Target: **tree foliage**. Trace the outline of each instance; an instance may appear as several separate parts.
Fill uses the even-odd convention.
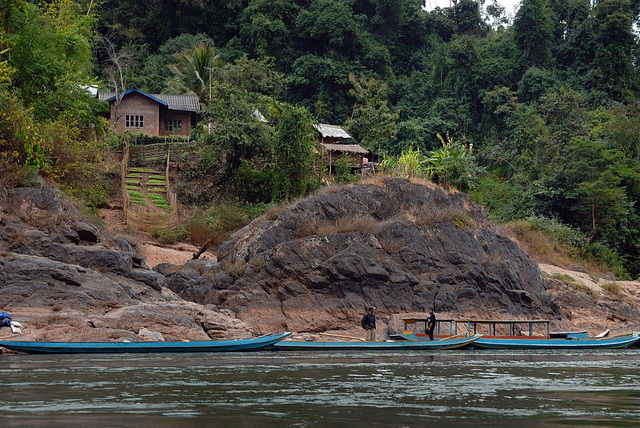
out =
[[[93,162],[89,156],[67,157],[103,127],[98,102],[83,89],[100,77],[106,84],[109,72],[102,50],[94,48],[94,35],[111,40],[116,51],[129,60],[124,75],[128,86],[157,92],[169,85],[173,92],[199,94],[205,105],[204,129],[199,127],[208,159],[226,158],[225,181],[244,184],[246,199],[281,199],[309,190],[316,178],[301,175],[309,163],[309,121],[345,125],[361,144],[383,156],[396,173],[430,175],[435,181],[468,191],[496,217],[505,221],[533,216],[553,218],[581,231],[595,253],[612,260],[619,254],[629,272],[640,275],[640,113],[638,106],[640,44],[633,28],[640,18],[640,0],[522,0],[512,25],[498,1],[459,0],[446,7],[425,10],[421,0],[236,0],[231,1],[165,0],[152,4],[133,0],[61,0],[41,2],[1,0],[0,5],[0,91],[2,95],[2,157],[68,178],[75,174],[61,165],[73,159]],[[56,143],[42,130],[65,137]],[[55,154],[55,147],[74,148],[65,154]],[[216,55],[220,63],[205,72]]]

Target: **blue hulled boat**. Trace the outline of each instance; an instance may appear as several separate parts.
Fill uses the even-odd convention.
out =
[[[467,319],[461,320],[451,319],[437,320],[435,333],[437,338],[445,334],[463,334],[474,335],[482,331],[482,337],[472,343],[469,347],[485,349],[617,349],[628,348],[640,343],[640,333],[633,333],[611,337],[589,337],[587,332],[551,332],[549,328],[550,320],[479,320]],[[419,326],[426,323],[428,319],[404,319],[405,327],[403,333],[392,338],[413,341],[429,341],[428,336],[424,333],[419,332]],[[504,335],[498,334],[497,330],[504,330]],[[538,333],[542,329],[544,334]]]
[[[457,349],[469,346],[481,338],[480,334],[471,336],[442,338],[438,340],[430,341],[400,341],[378,342],[340,342],[342,341],[322,342],[284,341],[278,343],[273,346],[273,350],[294,351],[323,351],[346,350],[370,351],[393,350],[442,350]]]
[[[0,346],[13,351],[32,354],[78,354],[101,353],[182,353],[205,352],[230,352],[253,351],[268,349],[291,334],[289,331],[284,333],[249,339],[235,340],[211,341],[179,342],[22,342],[10,341],[0,342]]]
[[[593,349],[621,349],[628,348],[640,341],[640,334],[636,333],[604,338],[539,338],[535,337],[517,338],[508,338],[488,337],[474,342],[473,346],[482,349],[574,349],[578,350]]]

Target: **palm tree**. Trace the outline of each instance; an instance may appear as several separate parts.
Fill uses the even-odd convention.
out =
[[[221,67],[221,62],[218,57],[214,52],[214,48],[203,43],[190,50],[174,55],[179,62],[168,66],[173,76],[167,80],[163,93],[182,94],[197,94],[200,100],[201,108],[205,108],[209,100],[212,77],[214,69]]]

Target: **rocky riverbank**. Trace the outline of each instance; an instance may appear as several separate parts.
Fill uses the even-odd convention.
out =
[[[181,255],[170,253],[174,263],[160,263],[151,270],[142,256],[152,254],[155,261],[162,252],[137,249],[126,237],[101,233],[47,184],[37,188],[0,189],[0,310],[7,310],[26,327],[21,339],[32,340],[189,340],[248,337],[254,334],[290,330],[302,338],[316,337],[323,332],[346,335],[360,335],[359,320],[366,305],[379,307],[379,336],[400,330],[402,314],[420,315],[431,306],[442,316],[494,318],[552,318],[554,328],[589,328],[634,327],[639,321],[640,286],[632,282],[612,286],[599,280],[585,287],[582,277],[559,273],[544,265],[542,270],[512,241],[498,234],[479,207],[462,193],[447,193],[432,185],[391,177],[357,185],[328,188],[313,196],[268,213],[236,233],[219,248],[218,258],[177,263]],[[1,329],[0,338],[15,338],[8,329]]]
[[[234,317],[229,311],[211,305],[206,306],[186,301],[168,289],[165,277],[150,269],[128,240],[115,236],[102,236],[98,229],[87,222],[73,205],[58,196],[51,187],[44,185],[39,188],[0,189],[0,308],[9,312],[25,326],[21,340],[97,340],[152,340],[161,337],[167,340],[205,340],[222,338],[251,337],[256,330]],[[16,338],[8,328],[0,329],[0,339]]]

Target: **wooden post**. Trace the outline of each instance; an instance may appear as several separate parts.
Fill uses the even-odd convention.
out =
[[[550,322],[548,321],[546,322],[547,332],[547,337],[550,337]]]
[[[121,165],[121,185],[123,201],[123,216],[125,225],[127,225],[128,219],[128,192],[126,186],[126,178],[128,171],[130,152],[130,146],[127,144],[124,149],[122,162]]]

